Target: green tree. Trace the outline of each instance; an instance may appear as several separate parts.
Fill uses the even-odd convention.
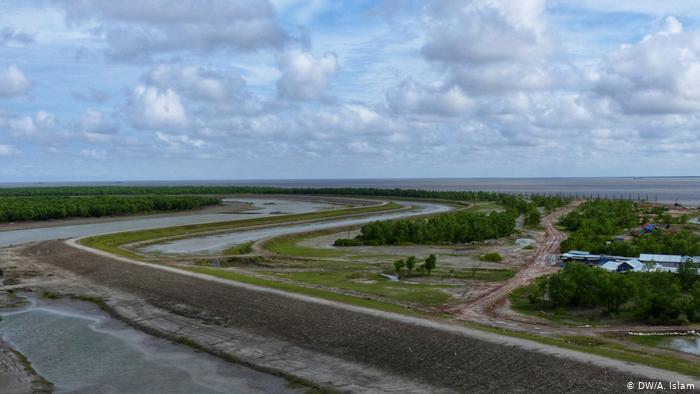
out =
[[[400,278],[402,270],[404,268],[405,264],[404,260],[400,259],[395,261],[394,261],[393,265],[395,271]]]
[[[425,260],[423,265],[424,269],[428,272],[428,275],[430,275],[431,271],[436,268],[436,257],[434,254],[430,254]]]
[[[615,313],[619,311],[620,307],[629,301],[636,291],[636,287],[634,282],[629,276],[621,274],[602,271],[599,277],[601,282],[598,288],[598,300],[600,305],[604,305],[608,313]]]
[[[415,256],[411,256],[407,258],[406,261],[405,265],[407,269],[407,276],[410,276],[413,269],[415,268],[416,264],[416,258]]]
[[[640,275],[640,283],[638,287],[637,300],[634,312],[638,318],[653,322],[669,323],[676,322],[683,310],[683,297],[679,280],[677,275],[665,272],[649,272]]]
[[[682,288],[687,291],[691,289],[697,280],[698,264],[694,263],[695,262],[689,260],[685,262],[680,263],[677,271]]]
[[[529,225],[539,225],[541,221],[541,215],[539,211],[536,206],[529,206],[529,207],[525,216],[524,223],[524,224]]]

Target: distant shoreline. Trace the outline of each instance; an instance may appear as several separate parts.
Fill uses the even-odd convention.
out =
[[[687,205],[700,205],[700,176],[678,176],[636,177],[621,177],[491,178],[399,178],[365,179],[356,178],[346,179],[293,179],[271,180],[181,180],[123,181],[47,182],[32,182],[0,183],[0,188],[28,187],[83,186],[245,186],[289,187],[313,188],[330,187],[394,189],[415,189],[445,191],[488,191],[521,194],[559,194],[581,198],[618,198],[666,203],[679,203]]]

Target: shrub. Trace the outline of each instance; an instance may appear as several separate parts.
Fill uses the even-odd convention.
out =
[[[479,257],[480,261],[495,262],[499,262],[503,261],[503,256],[496,252],[489,252]]]

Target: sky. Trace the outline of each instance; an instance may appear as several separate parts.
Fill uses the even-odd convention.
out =
[[[64,1],[0,0],[0,182],[63,181],[365,178],[627,176],[700,176],[700,9],[695,0],[460,0],[422,1],[240,0],[68,0]]]

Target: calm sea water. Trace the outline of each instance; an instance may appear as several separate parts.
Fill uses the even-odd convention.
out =
[[[365,187],[440,190],[460,191],[476,190],[523,193],[563,194],[577,196],[595,196],[615,198],[647,199],[651,201],[668,202],[676,202],[695,205],[700,204],[700,177],[616,177],[614,178],[466,178],[396,179],[326,179],[304,180],[238,180],[178,181],[97,182],[75,183],[0,183],[0,187],[27,186],[84,185],[233,185],[287,187]]]

